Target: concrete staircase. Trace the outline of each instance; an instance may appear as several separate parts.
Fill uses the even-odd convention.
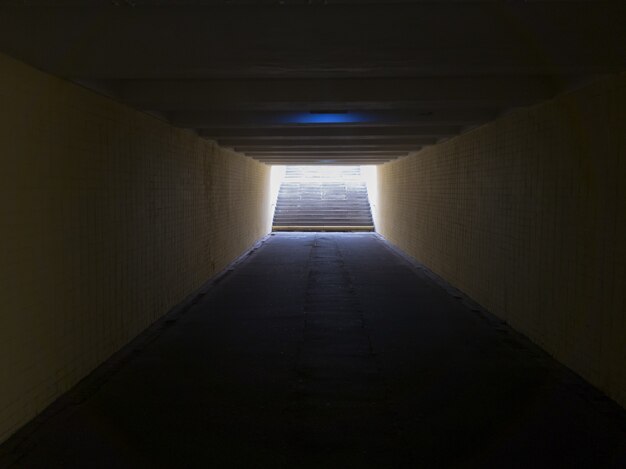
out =
[[[286,168],[286,174],[279,191],[273,225],[274,231],[312,231],[316,230],[333,231],[373,231],[373,223],[366,185],[361,176],[359,166],[327,169],[329,168],[291,166]]]

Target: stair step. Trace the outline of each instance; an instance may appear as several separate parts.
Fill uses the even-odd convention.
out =
[[[319,223],[275,223],[272,225],[277,227],[284,226],[352,226],[356,227],[363,226],[374,226],[370,223],[348,223],[342,222],[336,223],[326,222],[321,222]]]
[[[339,220],[359,222],[371,222],[373,218],[369,217],[276,217],[273,222],[285,222],[287,221],[292,222],[297,220],[304,221],[324,221]]]
[[[373,224],[366,184],[360,177],[360,167],[356,166],[338,170],[334,169],[329,173],[327,168],[293,167],[287,168],[285,177],[280,187],[276,205],[273,225],[277,227],[323,227],[327,226],[350,227],[360,227],[364,229],[371,229]]]

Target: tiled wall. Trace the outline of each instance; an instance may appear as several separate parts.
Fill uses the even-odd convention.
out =
[[[6,438],[115,351],[211,277],[268,231],[269,166],[221,149],[210,142],[86,90],[0,55],[0,442]]]
[[[395,162],[379,166],[379,209],[378,230],[383,236],[512,325],[625,407],[626,401],[626,75],[613,76],[534,107],[517,110],[489,124]]]

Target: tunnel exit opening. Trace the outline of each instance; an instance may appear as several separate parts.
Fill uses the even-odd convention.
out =
[[[273,218],[272,231],[374,231],[373,205],[371,194],[375,192],[376,170],[375,166],[366,166],[308,165],[304,166],[291,165],[287,166],[274,166],[272,173]]]

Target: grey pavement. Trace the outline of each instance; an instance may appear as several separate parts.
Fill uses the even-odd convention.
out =
[[[229,467],[506,468],[626,468],[626,419],[622,409],[521,336],[422,268],[399,255],[374,233],[279,233],[269,236],[264,243],[194,301],[185,312],[165,319],[130,345],[0,448],[0,465],[28,468],[225,468]]]

